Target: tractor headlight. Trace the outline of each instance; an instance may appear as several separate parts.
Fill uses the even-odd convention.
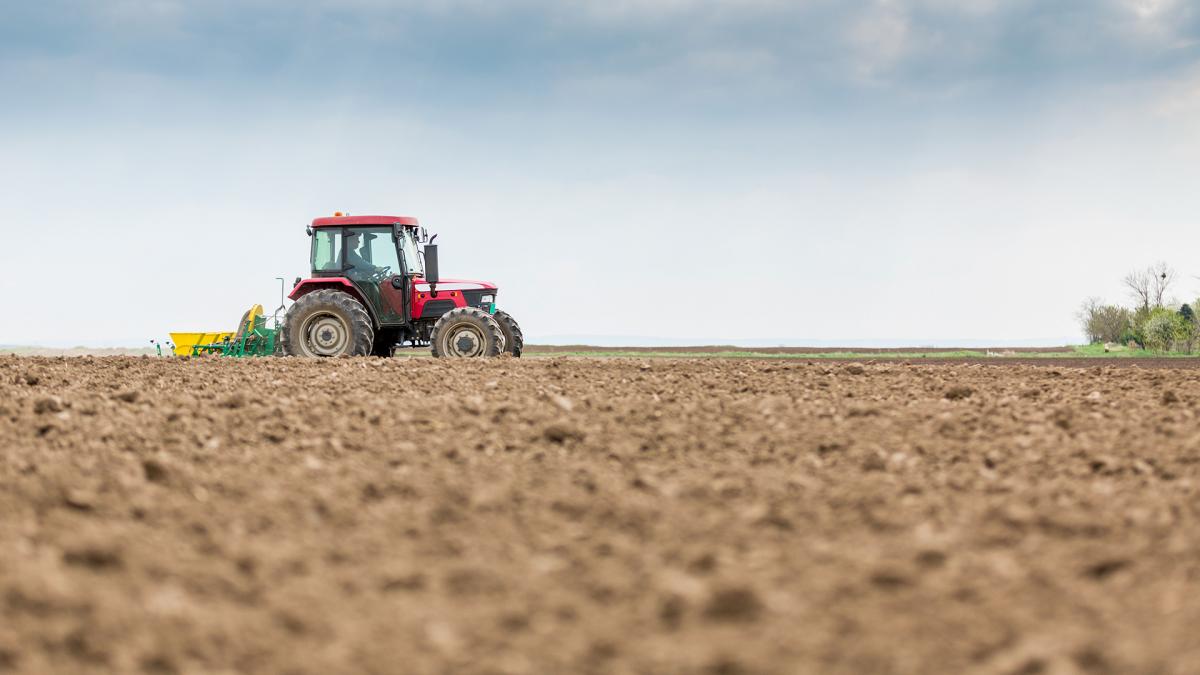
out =
[[[483,295],[480,301],[484,304],[489,304],[494,303],[495,299],[494,295]]]

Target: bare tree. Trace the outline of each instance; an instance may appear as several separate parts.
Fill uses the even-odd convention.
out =
[[[1153,294],[1154,283],[1150,277],[1150,270],[1134,270],[1126,275],[1123,282],[1127,287],[1133,297],[1140,305],[1144,309],[1148,311]]]
[[[1169,288],[1175,280],[1177,275],[1176,271],[1164,262],[1159,262],[1147,269],[1151,278],[1152,284],[1153,297],[1156,307],[1160,307],[1164,306],[1164,299]]]
[[[1163,306],[1166,294],[1171,285],[1176,280],[1177,272],[1164,262],[1159,262],[1144,269],[1132,271],[1122,280],[1136,301],[1146,310],[1152,307],[1159,307]]]
[[[1083,302],[1077,315],[1079,321],[1089,343],[1095,343],[1101,340],[1098,328],[1094,319],[1103,303],[1101,299],[1093,296],[1088,298]]]

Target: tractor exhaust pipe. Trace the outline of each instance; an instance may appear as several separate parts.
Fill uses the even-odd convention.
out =
[[[438,253],[438,246],[435,244],[426,244],[424,248],[425,279],[430,286],[431,297],[437,297],[437,293],[436,286],[439,280]]]

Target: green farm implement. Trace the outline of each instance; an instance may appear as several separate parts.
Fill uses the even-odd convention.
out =
[[[174,354],[181,356],[198,356],[211,355],[241,357],[274,355],[276,351],[277,337],[277,328],[269,327],[261,305],[255,305],[244,314],[235,332],[194,333],[174,332],[170,334],[174,345]]]

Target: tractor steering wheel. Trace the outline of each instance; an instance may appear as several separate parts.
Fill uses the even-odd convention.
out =
[[[360,272],[362,280],[378,283],[391,276],[391,270],[390,266],[374,267],[373,265],[368,271],[364,270]]]

